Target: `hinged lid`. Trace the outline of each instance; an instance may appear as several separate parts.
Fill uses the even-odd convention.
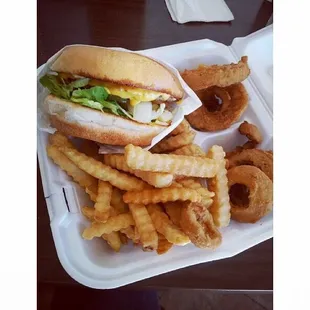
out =
[[[234,39],[232,44],[230,47],[232,51],[239,60],[241,56],[246,55],[249,57],[248,61],[251,69],[251,73],[248,79],[259,92],[271,115],[273,115],[273,24],[245,37]]]

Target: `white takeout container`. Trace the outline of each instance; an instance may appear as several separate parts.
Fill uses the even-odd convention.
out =
[[[96,238],[91,241],[81,239],[82,230],[90,224],[81,213],[80,208],[85,205],[92,205],[84,191],[76,184],[47,157],[46,150],[49,134],[38,130],[38,155],[43,185],[53,237],[60,262],[69,275],[81,284],[94,288],[105,289],[119,287],[137,281],[184,267],[197,264],[231,257],[273,236],[273,213],[270,214],[255,224],[243,224],[232,221],[228,227],[221,230],[223,237],[223,244],[217,250],[202,250],[190,244],[183,247],[175,246],[166,254],[158,256],[156,252],[143,252],[140,248],[129,245],[124,245],[119,253],[114,253],[100,238]],[[272,76],[269,75],[272,68],[272,44],[273,30],[272,25],[246,37],[235,39],[230,47],[207,39],[151,49],[139,52],[154,57],[170,63],[179,70],[195,68],[200,64],[226,64],[239,61],[241,56],[248,55],[251,74],[243,83],[249,94],[250,101],[249,106],[238,122],[228,129],[223,131],[208,133],[197,132],[195,142],[205,150],[214,144],[222,145],[226,151],[230,151],[237,145],[241,144],[246,140],[238,132],[237,128],[242,121],[246,120],[257,125],[260,129],[264,138],[261,149],[272,149],[273,145],[272,120]]]

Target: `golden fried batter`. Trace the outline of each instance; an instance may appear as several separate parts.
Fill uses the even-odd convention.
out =
[[[250,69],[247,62],[248,58],[247,56],[243,56],[240,61],[236,64],[220,65],[210,65],[212,66],[200,65],[197,69],[189,70],[185,70],[181,75],[185,82],[195,91],[208,88],[212,86],[226,87],[236,83],[240,83],[248,77],[250,73]]]
[[[242,165],[229,169],[227,174],[228,180],[232,219],[240,222],[249,223],[254,223],[270,212],[272,208],[273,196],[273,188],[271,180],[261,170],[256,167],[247,165]]]
[[[262,171],[269,177],[272,182],[273,180],[273,155],[270,153],[262,150],[256,149],[247,149],[230,157],[229,160],[229,169],[233,167],[243,165],[247,165],[254,166],[258,168]]]
[[[250,141],[255,143],[258,144],[262,142],[263,138],[258,128],[253,124],[251,124],[246,121],[244,121],[239,127],[238,129],[241,135],[245,135]]]
[[[186,116],[187,119],[193,128],[202,131],[214,131],[226,129],[230,127],[233,123],[237,122],[246,109],[248,105],[248,95],[246,90],[242,83],[238,83],[225,88],[225,90],[229,96],[221,95],[218,91],[218,87],[214,87],[201,91],[197,93],[203,104],[202,106],[190,114]],[[208,110],[208,98],[213,94],[218,94],[222,101],[220,110],[214,111],[212,112]]]

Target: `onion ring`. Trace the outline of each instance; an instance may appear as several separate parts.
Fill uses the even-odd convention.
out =
[[[230,169],[227,174],[231,208],[231,215],[234,220],[245,223],[255,223],[270,212],[272,210],[273,194],[273,185],[270,179],[261,170],[254,166],[242,165]]]
[[[197,93],[203,104],[202,106],[187,116],[186,117],[192,127],[202,131],[215,131],[229,128],[233,123],[237,122],[247,107],[248,105],[248,94],[243,84],[239,83],[224,88],[214,87],[206,89]],[[221,97],[222,103],[219,110],[215,111],[214,110],[214,103],[210,102],[210,97],[215,96]],[[207,108],[211,108],[214,112],[210,112]]]
[[[237,146],[234,150],[230,152],[226,152],[226,154],[225,158],[228,159],[237,154],[241,152],[246,149],[253,149],[258,145],[254,142],[252,141],[248,141],[241,146]]]
[[[215,249],[221,244],[222,238],[221,234],[215,225],[211,214],[206,208],[199,204],[195,203],[184,203],[181,213],[180,225],[182,229],[192,242],[196,246],[200,248],[208,248]]]
[[[233,151],[229,152],[227,152],[225,158],[229,158],[241,152],[246,149],[252,149],[256,148],[258,144],[262,142],[263,138],[259,130],[255,125],[251,124],[246,121],[244,121],[239,127],[238,129],[240,134],[246,136],[249,140],[241,146],[237,146]]]
[[[185,82],[195,91],[208,88],[213,86],[226,87],[234,84],[239,83],[246,79],[250,73],[250,69],[247,62],[249,58],[246,56],[242,56],[240,61],[236,64],[218,65],[213,65],[209,66],[205,65],[200,65],[197,69],[189,70],[185,70],[181,75]]]
[[[253,124],[251,124],[246,121],[244,121],[239,127],[238,129],[241,135],[245,135],[249,140],[257,144],[261,143],[263,139],[263,138],[258,128]]]
[[[245,149],[254,149],[257,145],[257,143],[253,141],[249,141],[245,142],[242,146],[241,148],[240,146],[240,151],[241,151]]]
[[[225,88],[222,88],[216,86],[203,90],[197,91],[196,93],[199,97],[199,98],[203,100],[205,106],[209,112],[214,112],[219,111],[223,109],[227,109],[229,105],[231,98],[228,92]],[[221,104],[219,103],[219,99],[221,100]]]
[[[247,165],[254,166],[258,168],[268,176],[271,181],[273,181],[273,154],[268,151],[265,151],[257,149],[248,149],[241,151],[241,152],[234,155],[229,158],[229,169],[234,167],[236,166]]]

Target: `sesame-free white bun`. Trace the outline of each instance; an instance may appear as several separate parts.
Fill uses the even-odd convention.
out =
[[[73,136],[95,141],[103,144],[118,145],[122,146],[130,143],[139,146],[146,146],[151,144],[151,140],[163,130],[167,127],[154,124],[144,124],[112,114],[85,107],[57,97],[53,95],[48,95],[46,98],[44,103],[50,116],[51,125],[61,132],[67,135]]]
[[[68,73],[123,85],[156,91],[168,94],[178,100],[183,98],[184,91],[177,77],[165,67],[159,63],[145,56],[134,53],[122,51],[118,51],[100,47],[88,46],[70,46],[65,49],[51,66],[51,69],[57,72]]]

